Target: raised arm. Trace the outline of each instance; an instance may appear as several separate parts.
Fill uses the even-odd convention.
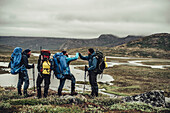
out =
[[[83,56],[79,53],[80,58],[83,60],[88,60],[90,58],[87,56]]]
[[[70,62],[78,59],[79,55],[79,53],[76,53],[76,56],[74,57],[69,58],[69,57],[66,58],[67,62]]]

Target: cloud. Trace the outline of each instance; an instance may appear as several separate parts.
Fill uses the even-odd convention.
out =
[[[0,11],[0,35],[5,35],[26,36],[45,36],[62,37],[85,38],[97,38],[101,34],[105,33],[113,34],[119,36],[125,36],[130,34],[135,35],[146,35],[158,32],[170,32],[170,17],[169,13],[170,7],[170,2],[167,0],[122,0],[124,1],[116,0],[61,0],[25,0],[1,0],[0,3],[1,4]]]

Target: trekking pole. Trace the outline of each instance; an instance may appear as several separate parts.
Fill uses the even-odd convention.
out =
[[[34,93],[35,91],[35,74],[34,69],[36,68],[33,68],[33,81]]]
[[[85,88],[86,78],[86,64],[85,67],[85,72],[84,79],[84,83],[83,94],[85,92]]]

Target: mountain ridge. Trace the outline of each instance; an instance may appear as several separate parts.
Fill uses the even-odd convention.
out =
[[[63,38],[41,37],[33,37],[9,36],[0,36],[0,45],[5,45],[14,47],[19,46],[23,48],[29,48],[33,50],[39,50],[40,45],[41,46],[45,49],[55,50],[56,49],[68,49],[84,47],[90,47],[95,46],[104,47],[102,46],[111,47],[115,47],[115,46],[123,44],[128,42],[132,40],[136,40],[137,39],[142,37],[140,36],[128,38],[130,37],[125,37],[121,38],[113,35],[111,34],[103,34],[98,37],[99,38],[87,39],[81,39],[67,38]]]

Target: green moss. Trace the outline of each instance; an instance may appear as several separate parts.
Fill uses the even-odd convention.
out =
[[[78,113],[82,112],[82,109],[78,107],[74,106],[70,107],[62,107],[58,106],[46,105],[36,105],[34,106],[23,106],[23,108],[19,111],[24,112],[28,112],[33,113],[31,112],[40,113],[44,113],[46,112],[51,113],[55,113],[53,112],[58,113],[69,113],[67,112],[72,113]]]
[[[11,104],[9,103],[4,102],[0,102],[0,109],[10,109],[11,108]]]
[[[121,99],[114,99],[110,98],[98,97],[100,98],[90,99],[89,98],[88,102],[95,103],[97,105],[109,106],[115,104],[122,102],[121,101]]]
[[[16,99],[21,98],[23,97],[18,96],[17,92],[12,91],[8,90],[4,90],[6,91],[0,92],[0,101],[3,101],[11,99]]]
[[[44,105],[48,105],[52,104],[55,105],[59,105],[71,103],[69,99],[68,100],[64,99],[61,99],[57,97],[52,97],[51,95],[51,97],[39,99],[16,99],[8,100],[8,102],[12,105],[37,105],[41,104]]]
[[[68,104],[72,103],[72,99],[62,99],[57,97],[59,96],[48,96],[50,97],[39,99],[13,99],[6,101],[8,102],[12,105],[40,105],[38,104],[47,105],[59,105]],[[76,98],[76,102],[80,103],[79,104],[84,102],[85,101],[80,98]]]

